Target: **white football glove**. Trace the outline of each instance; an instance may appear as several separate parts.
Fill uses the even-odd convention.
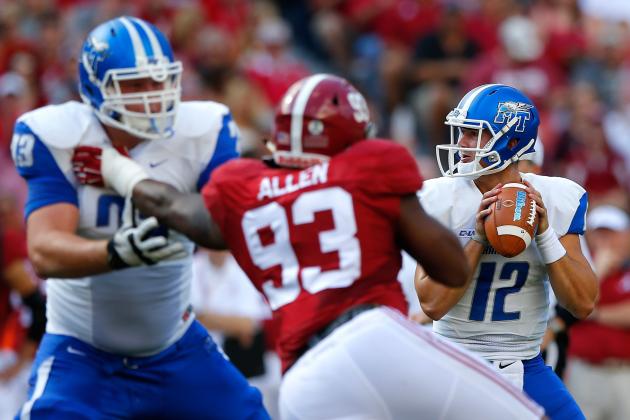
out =
[[[126,224],[117,231],[114,236],[107,244],[108,256],[108,263],[112,269],[120,269],[142,265],[153,265],[163,260],[184,258],[187,254],[186,250],[183,244],[178,241],[170,241],[163,233],[151,235],[151,231],[160,225],[155,217],[151,217],[144,220],[137,226]]]

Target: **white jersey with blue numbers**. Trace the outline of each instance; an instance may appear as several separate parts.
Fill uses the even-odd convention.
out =
[[[155,354],[181,337],[192,320],[189,299],[192,270],[191,256],[193,244],[186,240],[190,256],[179,260],[162,262],[155,266],[136,267],[78,279],[47,279],[47,332],[72,336],[108,352],[136,356]],[[124,199],[111,190],[78,184],[71,169],[72,150],[78,146],[107,146],[111,142],[89,106],[76,102],[69,102],[61,105],[47,106],[25,114],[17,121],[12,144],[12,154],[18,171],[28,184],[28,198],[25,211],[27,217],[39,208],[58,203],[69,203],[79,207],[80,219],[77,234],[85,238],[110,239],[120,225]],[[200,191],[215,167],[236,156],[237,130],[227,106],[212,102],[185,102],[180,105],[174,128],[175,135],[166,139],[146,141],[130,150],[130,154],[154,179],[168,183],[183,192]]]
[[[440,320],[433,323],[435,332],[462,345],[489,360],[531,359],[538,354],[548,317],[549,284],[546,269],[535,242],[522,253],[512,258],[507,258],[498,254],[489,246],[484,250],[470,286],[457,304]],[[444,177],[425,181],[419,195],[420,201],[426,211],[454,232],[463,246],[470,240],[475,230],[475,219],[482,195],[473,182],[464,178]],[[548,214],[549,223],[559,237],[569,234],[583,235],[587,205],[587,195],[584,189],[572,181],[563,178],[549,177],[531,174],[521,174],[523,179],[531,183],[534,188],[540,192]]]

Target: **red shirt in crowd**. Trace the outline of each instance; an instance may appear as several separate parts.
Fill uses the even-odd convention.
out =
[[[12,307],[10,300],[10,296],[11,290],[4,279],[2,274],[7,267],[16,262],[27,260],[26,240],[23,231],[19,229],[5,228],[5,231],[0,230],[0,259],[1,263],[0,270],[0,349],[15,349],[19,348],[25,335],[25,330],[21,324],[19,317],[19,311]]]
[[[591,320],[585,320],[576,324],[569,330],[570,338],[569,355],[582,359],[594,364],[601,363],[608,359],[625,360],[630,362],[630,329],[603,325]],[[607,277],[600,283],[600,298],[598,307],[626,302],[630,304],[630,266]]]

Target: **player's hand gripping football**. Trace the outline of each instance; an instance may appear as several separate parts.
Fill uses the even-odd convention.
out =
[[[484,222],[486,218],[492,211],[492,204],[497,201],[498,195],[501,191],[502,184],[497,184],[493,189],[484,193],[476,216],[475,234],[472,239],[485,245],[489,243],[486,235]]]
[[[536,237],[542,234],[547,230],[549,226],[546,207],[543,202],[541,194],[527,181],[523,180],[523,184],[527,185],[527,192],[529,196],[533,198],[536,203],[536,210],[538,214],[538,225],[536,233]]]

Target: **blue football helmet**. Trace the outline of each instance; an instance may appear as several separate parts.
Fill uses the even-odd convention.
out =
[[[83,45],[79,61],[79,91],[83,101],[91,106],[102,123],[121,129],[135,136],[145,139],[158,139],[172,136],[174,120],[181,96],[181,84],[182,62],[174,60],[172,49],[164,34],[153,25],[138,18],[123,16],[103,23],[91,31]],[[137,91],[124,93],[120,83],[140,79],[149,79],[158,83],[161,89]]]
[[[464,96],[456,107],[447,115],[445,124],[451,126],[451,143],[436,146],[436,152],[439,168],[444,176],[476,178],[480,176],[501,171],[511,163],[517,161],[524,154],[533,153],[539,124],[539,114],[531,100],[518,90],[509,86],[498,84],[486,84],[473,89]],[[463,128],[478,131],[476,147],[461,147],[459,143]],[[474,154],[474,161],[467,163],[460,162],[462,153]],[[483,130],[488,130],[491,136],[486,144],[482,145]],[[444,169],[442,158],[447,151],[448,169]]]

